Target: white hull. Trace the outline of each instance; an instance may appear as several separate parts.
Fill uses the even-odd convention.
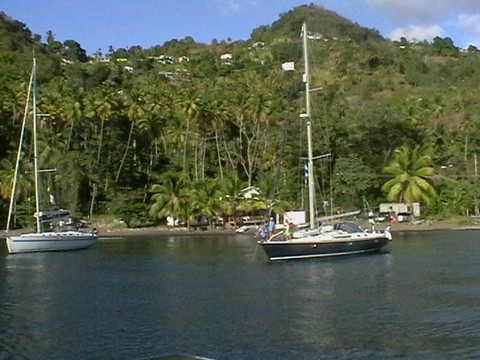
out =
[[[67,231],[63,232],[28,233],[20,235],[6,236],[7,247],[10,254],[34,252],[63,251],[85,249],[90,247],[97,242],[97,236],[93,233],[86,233],[75,231]]]

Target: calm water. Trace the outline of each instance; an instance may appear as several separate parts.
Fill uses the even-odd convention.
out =
[[[332,259],[270,263],[249,235],[180,237],[131,237],[120,240],[105,240],[92,249],[77,252],[7,255],[3,242],[0,253],[0,359],[141,359],[175,353],[198,355],[220,359],[480,359],[480,231],[397,234],[385,253]]]

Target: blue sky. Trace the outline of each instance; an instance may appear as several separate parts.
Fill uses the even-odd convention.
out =
[[[110,45],[117,48],[139,45],[145,48],[161,44],[172,39],[182,39],[186,36],[192,36],[197,42],[211,43],[212,39],[223,40],[244,40],[249,38],[252,30],[261,25],[269,25],[278,19],[280,14],[288,11],[297,6],[312,3],[322,6],[363,26],[376,29],[387,38],[398,39],[402,36],[412,40],[431,40],[436,36],[452,38],[456,46],[465,47],[472,44],[480,48],[480,0],[318,0],[314,1],[288,0],[137,0],[133,1],[121,0],[1,0],[0,9],[13,18],[26,24],[33,33],[41,35],[44,40],[46,32],[51,30],[59,41],[74,39],[90,54],[99,49],[106,53]]]

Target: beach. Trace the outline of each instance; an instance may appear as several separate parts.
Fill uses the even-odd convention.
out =
[[[118,222],[113,223],[99,222],[92,221],[91,228],[96,230],[100,238],[112,238],[126,236],[145,235],[178,236],[218,235],[241,233],[246,234],[255,235],[256,226],[251,226],[240,231],[234,228],[197,229],[184,227],[154,226],[127,228],[125,225]],[[437,221],[399,222],[392,224],[390,229],[393,234],[401,232],[439,231],[444,230],[480,230],[480,221],[476,221],[471,218],[465,218],[465,220],[456,222],[451,220]],[[375,229],[380,231],[384,229],[389,225],[385,222],[375,224]],[[371,229],[371,226],[365,221],[358,221],[359,225],[365,229]],[[25,229],[19,229],[10,232],[15,234],[25,232]],[[5,238],[6,234],[5,230],[0,230],[0,238]]]
[[[189,229],[185,227],[176,227],[158,226],[131,228],[123,227],[118,224],[114,225],[102,223],[94,223],[91,225],[97,229],[99,237],[112,237],[136,235],[157,235],[183,236],[212,235],[233,234],[237,232],[235,228],[198,229]],[[439,221],[432,221],[432,220],[417,222],[398,222],[391,225],[391,232],[394,234],[400,232],[432,231],[447,230],[480,230],[480,222],[477,223],[471,219],[467,219],[463,222],[455,222],[451,220]],[[376,223],[375,230],[383,230],[388,226],[388,222]],[[256,227],[253,226],[240,233],[254,235]],[[371,229],[370,225],[366,222],[359,222],[364,229]]]

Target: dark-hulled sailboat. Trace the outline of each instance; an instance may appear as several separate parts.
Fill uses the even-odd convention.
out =
[[[310,93],[308,70],[308,56],[306,23],[302,26],[305,69],[304,80],[305,84],[306,106],[306,113],[300,116],[306,120],[307,128],[308,160],[308,182],[309,204],[309,215],[310,219],[308,228],[295,231],[288,238],[282,234],[277,234],[258,242],[271,261],[278,260],[313,258],[366,253],[377,251],[387,245],[392,239],[389,227],[382,231],[370,231],[364,230],[357,224],[353,222],[340,222],[333,225],[323,225],[317,226],[315,216],[315,192],[314,185],[312,143],[311,120]]]

